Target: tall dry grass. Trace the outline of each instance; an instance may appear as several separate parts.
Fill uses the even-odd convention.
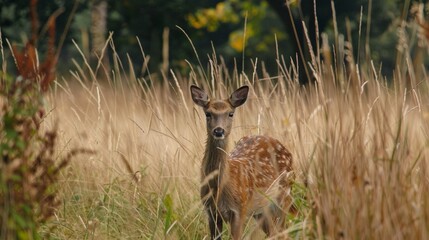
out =
[[[291,223],[285,231],[299,238],[408,238],[419,239],[426,238],[428,213],[427,169],[428,123],[429,114],[426,82],[408,90],[396,83],[389,85],[372,77],[362,77],[362,84],[353,84],[345,91],[335,85],[334,79],[324,78],[319,85],[301,89],[285,73],[276,79],[248,79],[243,75],[243,83],[252,86],[250,99],[236,114],[232,138],[236,141],[245,134],[267,134],[281,140],[293,153],[296,171],[300,216],[290,219]],[[89,147],[97,152],[94,156],[73,161],[63,176],[62,185],[63,206],[57,213],[55,236],[59,238],[91,239],[124,238],[161,238],[200,239],[207,236],[206,217],[199,199],[199,171],[205,140],[204,114],[193,106],[187,89],[191,81],[182,79],[177,86],[174,80],[152,85],[151,89],[143,89],[138,85],[111,88],[94,83],[71,86],[60,85],[51,95],[52,110],[46,126],[58,119],[64,151],[73,147]],[[238,85],[239,79],[228,81],[215,79],[222,91],[231,90]],[[248,227],[248,236],[253,234],[253,227]]]
[[[206,137],[203,113],[193,105],[188,91],[190,84],[202,85],[214,94],[224,96],[240,85],[247,84],[252,88],[248,102],[237,111],[231,138],[236,141],[245,134],[266,134],[281,140],[292,151],[297,179],[292,192],[299,214],[289,216],[288,225],[278,238],[316,239],[427,239],[429,214],[428,156],[428,134],[429,106],[427,78],[416,79],[407,54],[391,81],[386,81],[369,61],[365,64],[353,63],[350,49],[341,48],[341,54],[349,61],[329,63],[320,60],[325,49],[317,49],[310,67],[316,81],[314,85],[300,86],[297,82],[297,69],[281,58],[277,59],[279,73],[273,77],[264,72],[261,64],[254,62],[254,71],[247,74],[229,70],[214,57],[206,70],[192,70],[188,77],[173,73],[157,82],[150,77],[136,78],[132,70],[124,70],[119,59],[115,57],[114,67],[109,79],[103,84],[96,81],[96,74],[89,67],[85,73],[84,64],[78,64],[72,78],[64,82],[58,82],[47,103],[52,110],[44,123],[48,129],[58,119],[62,145],[59,151],[65,152],[74,147],[83,147],[95,150],[96,154],[73,161],[61,178],[63,206],[58,211],[55,220],[50,223],[57,228],[51,236],[60,239],[208,239],[206,216],[199,198],[199,171]],[[262,238],[261,233],[250,219],[246,229],[245,237]]]

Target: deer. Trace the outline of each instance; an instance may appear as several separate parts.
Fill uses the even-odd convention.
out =
[[[193,84],[190,89],[193,102],[204,110],[207,128],[207,139],[201,169],[201,183],[200,196],[208,216],[210,235],[211,239],[221,239],[224,222],[229,223],[231,235],[234,240],[241,239],[245,222],[250,217],[254,217],[267,236],[272,236],[276,231],[276,226],[284,226],[286,212],[293,207],[290,192],[293,178],[292,167],[292,155],[280,141],[271,137],[263,135],[246,136],[240,139],[232,151],[228,154],[228,145],[235,109],[246,102],[249,90],[249,86],[243,86],[234,91],[228,99],[218,99],[210,100],[207,93]]]

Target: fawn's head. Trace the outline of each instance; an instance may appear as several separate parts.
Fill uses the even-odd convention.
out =
[[[221,140],[228,136],[230,132],[232,124],[232,121],[235,109],[245,103],[248,94],[249,88],[248,86],[243,86],[233,92],[229,98],[224,100],[210,100],[207,94],[201,89],[196,86],[192,85],[190,89],[193,101],[198,105],[202,107],[205,113],[207,122],[207,131],[209,136],[217,140]]]

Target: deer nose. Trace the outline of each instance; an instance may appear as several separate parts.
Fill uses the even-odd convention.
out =
[[[224,137],[224,133],[225,133],[224,129],[223,129],[219,127],[218,127],[214,129],[213,132],[214,137],[218,138],[222,138]]]

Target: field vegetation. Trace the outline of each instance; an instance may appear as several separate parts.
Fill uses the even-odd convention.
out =
[[[86,154],[78,154],[57,172],[55,211],[38,231],[42,238],[59,239],[208,239],[207,218],[199,197],[201,161],[206,140],[204,113],[192,103],[189,91],[190,84],[200,85],[214,96],[225,97],[239,86],[250,85],[249,101],[236,112],[231,138],[237,142],[243,135],[266,134],[278,139],[293,153],[295,178],[291,193],[297,213],[288,213],[287,225],[274,239],[427,239],[429,235],[428,223],[429,219],[429,87],[423,61],[412,57],[411,50],[418,39],[424,43],[425,32],[407,32],[403,26],[397,29],[402,35],[398,43],[397,64],[391,78],[385,78],[368,56],[353,56],[353,45],[336,34],[335,43],[324,41],[311,52],[309,66],[313,83],[301,86],[296,60],[283,58],[278,52],[276,59],[277,74],[273,75],[265,71],[264,64],[255,59],[245,59],[253,65],[253,71],[244,72],[240,67],[228,68],[215,52],[198,66],[190,65],[190,72],[186,74],[173,70],[162,76],[145,72],[141,78],[129,63],[116,54],[112,38],[106,45],[113,55],[112,70],[98,66],[91,67],[85,54],[75,61],[67,79],[58,77],[46,92],[43,104],[45,112],[38,131],[45,132],[55,129],[56,139],[54,159],[61,159],[81,148]],[[245,238],[260,239],[264,237],[253,220],[248,220],[245,231]],[[98,79],[101,70],[106,80]],[[229,230],[225,229],[224,237],[229,237]]]
[[[47,101],[50,111],[45,123],[49,129],[58,121],[62,145],[59,152],[75,147],[93,149],[96,154],[74,160],[62,174],[60,195],[63,203],[51,224],[56,225],[52,237],[60,239],[164,238],[173,239],[198,239],[207,238],[206,216],[199,198],[200,167],[205,141],[205,125],[203,113],[193,105],[189,93],[190,84],[202,85],[214,95],[223,96],[245,83],[251,87],[250,99],[236,114],[232,137],[236,141],[243,135],[264,134],[279,138],[293,153],[296,178],[292,193],[298,214],[289,214],[288,224],[279,237],[302,239],[327,238],[364,239],[423,239],[427,237],[426,222],[429,216],[428,193],[428,85],[425,79],[415,79],[411,64],[397,69],[394,80],[388,81],[370,64],[365,68],[348,64],[328,65],[316,57],[312,67],[316,81],[314,85],[300,86],[297,80],[297,70],[286,66],[284,59],[278,59],[278,75],[269,77],[255,60],[255,71],[247,74],[227,69],[213,57],[206,69],[193,71],[187,76],[172,75],[159,82],[136,78],[117,67],[107,84],[100,84],[78,66],[72,81],[57,82]],[[262,233],[255,228],[255,223],[250,219],[246,229],[246,237],[260,238]]]

